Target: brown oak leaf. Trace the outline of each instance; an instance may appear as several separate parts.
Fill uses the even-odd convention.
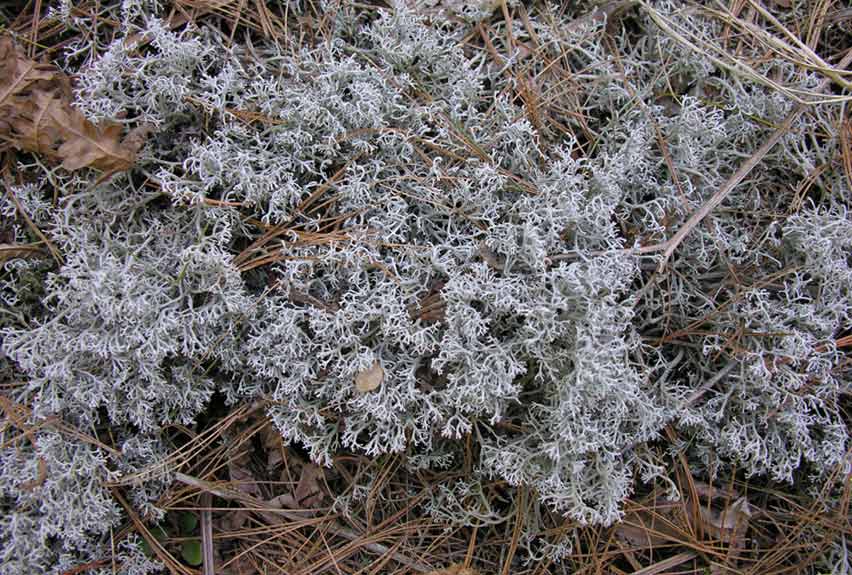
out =
[[[61,163],[62,167],[70,171],[91,167],[111,174],[128,169],[135,163],[136,154],[144,141],[148,128],[143,126],[122,139],[123,126],[110,120],[96,124],[88,120],[80,111],[73,107],[70,80],[64,73],[53,65],[37,62],[26,57],[9,35],[0,37],[0,137],[18,149],[41,155]]]

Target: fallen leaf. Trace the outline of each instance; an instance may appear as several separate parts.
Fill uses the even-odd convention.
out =
[[[134,164],[136,151],[124,146],[120,140],[123,129],[119,124],[106,122],[101,125],[96,125],[89,121],[77,110],[58,101],[57,104],[49,108],[50,117],[65,130],[64,141],[56,152],[62,161],[62,167],[70,171],[91,167],[109,172],[122,171],[130,168]]]
[[[231,458],[228,463],[228,468],[231,482],[234,483],[233,488],[239,491],[255,497],[260,496],[260,490],[255,477],[249,468],[250,462],[249,455],[244,453],[237,457]]]
[[[700,510],[701,519],[710,534],[726,542],[733,542],[741,533],[747,525],[751,514],[750,506],[745,497],[740,497],[726,508],[720,511],[710,508],[701,507]]]
[[[478,252],[483,261],[491,268],[496,271],[501,272],[505,269],[505,259],[500,257],[497,253],[488,246],[484,240],[479,242],[478,248]]]
[[[25,491],[32,491],[41,486],[47,478],[47,463],[43,458],[39,457],[37,461],[37,476],[32,480],[21,483],[20,488]]]
[[[618,538],[634,547],[641,548],[652,548],[667,543],[667,538],[652,534],[649,529],[624,523],[617,526],[614,533]]]
[[[302,468],[301,474],[294,493],[295,500],[299,506],[308,509],[318,506],[321,502],[323,498],[323,493],[320,485],[320,481],[324,476],[324,471],[318,466],[312,463],[306,463]]]
[[[428,572],[426,575],[480,575],[480,572],[470,567],[466,567],[462,564],[454,564],[444,569],[440,569]]]
[[[623,541],[637,548],[650,548],[679,540],[679,534],[676,526],[678,522],[678,516],[673,508],[663,505],[657,507],[644,509],[626,514],[623,519],[615,528],[615,535]]]
[[[300,508],[295,499],[291,494],[283,494],[272,498],[266,502],[269,509],[298,509]],[[260,511],[259,514],[265,522],[271,525],[276,525],[280,523],[284,520],[283,517],[277,514],[266,511]]]
[[[297,508],[298,505],[296,499],[290,494],[283,494],[275,497],[267,501],[268,505],[276,509],[281,509],[285,508],[292,509]]]
[[[123,127],[117,123],[106,120],[95,125],[70,103],[73,101],[70,78],[55,66],[37,62],[26,57],[9,35],[0,37],[0,137],[18,149],[38,154],[61,162],[62,167],[70,171],[86,168],[93,168],[109,173],[127,170],[132,166],[149,130],[148,126],[140,127],[122,140]]]
[[[378,361],[374,361],[371,367],[358,373],[355,378],[355,382],[356,390],[361,393],[367,393],[376,389],[381,385],[384,379],[384,371]]]
[[[271,471],[284,462],[284,450],[282,437],[273,424],[269,423],[262,428],[260,432],[260,438],[267,455],[267,471]]]
[[[248,511],[237,509],[238,510],[230,511],[223,515],[220,520],[216,522],[217,531],[222,532],[227,532],[240,530],[245,525],[251,515]]]

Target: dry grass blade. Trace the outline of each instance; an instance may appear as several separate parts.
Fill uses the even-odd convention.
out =
[[[852,188],[852,118],[846,117],[842,120],[839,130],[840,146],[843,169],[848,182],[849,187]],[[841,117],[845,117],[844,113]]]
[[[655,575],[666,572],[679,565],[696,557],[696,553],[688,551],[676,555],[636,571],[631,575]]]
[[[12,244],[2,243],[0,246],[0,263],[4,262],[10,259],[32,257],[32,256],[41,255],[44,251],[36,244]]]

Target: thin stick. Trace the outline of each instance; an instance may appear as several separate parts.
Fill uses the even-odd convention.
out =
[[[203,562],[203,571],[204,575],[215,575],[214,564],[212,521],[212,515],[211,508],[212,498],[209,492],[203,492],[201,498],[201,529]]]

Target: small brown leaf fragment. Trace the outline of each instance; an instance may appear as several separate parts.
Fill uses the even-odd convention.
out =
[[[268,505],[273,508],[278,509],[286,508],[290,509],[294,509],[298,507],[297,502],[293,496],[289,494],[283,494],[274,497],[267,501]]]
[[[670,523],[673,518],[666,508],[654,509],[648,508],[626,514],[622,521],[616,525],[615,530],[616,537],[634,547],[639,548],[652,548],[678,539],[676,531],[672,528]]]
[[[267,471],[270,472],[284,462],[284,449],[282,437],[273,424],[270,423],[262,428],[260,432],[260,438],[267,455]]]
[[[301,475],[295,490],[295,500],[299,506],[308,509],[314,508],[320,504],[323,498],[323,493],[320,485],[320,481],[324,476],[323,469],[312,463],[306,463],[302,468]]]
[[[242,454],[229,460],[228,467],[231,482],[234,483],[234,489],[252,496],[256,497],[260,495],[260,490],[256,479],[250,468],[250,459],[247,454]]]
[[[480,575],[480,572],[470,567],[466,567],[462,564],[454,564],[444,569],[440,569],[428,572],[426,575]]]
[[[488,246],[485,241],[481,241],[478,246],[478,252],[483,261],[492,269],[499,272],[503,271],[505,266],[505,259],[500,257],[497,253]]]
[[[379,362],[375,360],[371,367],[358,373],[355,378],[355,382],[356,390],[361,393],[367,393],[379,388],[384,379],[384,371]]]
[[[248,521],[250,517],[250,512],[239,509],[237,510],[229,511],[218,518],[215,522],[217,532],[223,532],[236,531],[242,528]]]
[[[744,497],[740,497],[723,510],[719,511],[702,507],[700,511],[700,515],[706,529],[712,536],[726,542],[734,543],[747,526],[751,513],[750,505]]]

